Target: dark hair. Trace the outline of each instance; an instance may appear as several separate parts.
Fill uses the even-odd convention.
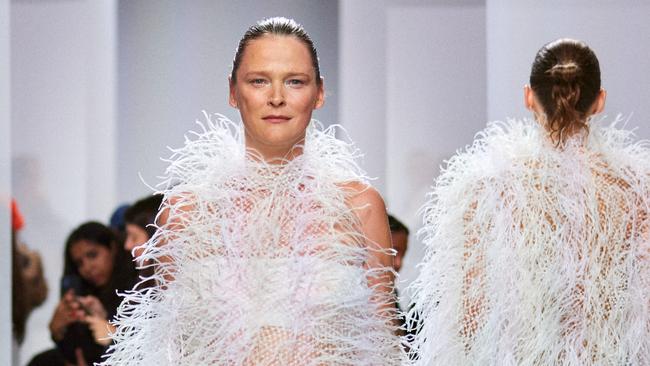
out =
[[[134,266],[128,253],[121,248],[117,243],[116,238],[112,230],[99,222],[88,222],[81,225],[77,228],[68,236],[65,246],[64,276],[77,276],[81,279],[83,287],[89,295],[96,296],[103,304],[110,316],[114,315],[114,312],[121,301],[116,292],[131,289],[134,284],[137,277]],[[83,240],[85,240],[97,245],[103,246],[116,253],[113,259],[113,268],[111,276],[107,285],[100,289],[95,286],[81,277],[77,266],[72,259],[70,251],[73,245]]]
[[[235,55],[231,75],[231,79],[234,84],[237,81],[236,74],[241,62],[243,55],[248,44],[252,41],[266,35],[292,36],[303,42],[308,49],[310,53],[315,74],[317,84],[321,84],[321,77],[318,56],[314,43],[311,38],[302,26],[293,20],[282,17],[274,17],[259,21],[254,25],[249,28],[239,42]]]
[[[404,232],[408,237],[409,233],[409,230],[405,224],[404,224],[399,220],[393,216],[389,214],[388,216],[389,228],[391,233],[398,232]]]
[[[132,224],[140,227],[147,232],[148,237],[151,238],[155,233],[157,229],[154,225],[155,219],[163,199],[163,194],[155,194],[155,195],[144,198],[136,202],[125,211],[124,216],[124,220],[126,224]]]
[[[571,39],[560,39],[547,44],[539,50],[533,62],[530,78],[530,85],[543,108],[550,133],[556,137],[558,142],[562,141],[566,138],[567,129],[576,127],[588,130],[586,122],[589,110],[597,98],[601,87],[601,81],[599,63],[595,53],[583,42]]]
[[[25,282],[21,270],[21,259],[18,253],[17,243],[14,230],[11,235],[12,255],[12,319],[13,331],[16,339],[19,344],[23,343],[25,332],[25,328],[28,315],[28,306],[24,290]]]

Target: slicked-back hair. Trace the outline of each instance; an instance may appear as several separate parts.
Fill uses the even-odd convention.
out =
[[[246,48],[251,41],[258,39],[266,35],[287,36],[291,36],[295,37],[305,45],[310,53],[317,84],[320,85],[322,81],[320,71],[318,56],[314,43],[309,35],[301,25],[293,20],[282,17],[274,17],[259,21],[248,29],[240,40],[234,56],[231,78],[232,83],[237,83],[237,73]]]
[[[589,130],[586,121],[589,111],[599,94],[601,87],[601,77],[598,59],[593,51],[583,42],[571,39],[559,39],[547,44],[539,50],[532,65],[530,80],[530,85],[545,112],[545,121],[551,134],[560,142],[565,139],[567,131],[575,127]]]

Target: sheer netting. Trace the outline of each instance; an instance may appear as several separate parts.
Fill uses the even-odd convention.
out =
[[[546,140],[533,122],[512,122],[491,124],[468,151],[454,156],[438,181],[426,207],[424,232],[427,252],[419,277],[412,286],[414,306],[411,316],[423,319],[419,333],[410,343],[419,365],[650,365],[650,292],[648,250],[648,214],[650,206],[650,150],[647,142],[632,144],[630,133],[613,127],[593,129],[586,141],[581,135],[559,148]]]
[[[355,152],[349,144],[335,138],[335,127],[324,130],[317,125],[309,129],[303,154],[291,161],[273,165],[264,163],[244,152],[240,126],[220,117],[215,122],[208,121],[203,131],[175,152],[167,172],[164,209],[170,214],[167,222],[145,246],[142,261],[155,261],[157,287],[127,293],[116,320],[117,330],[105,365],[244,365],[248,366],[361,365],[399,365],[402,357],[392,319],[397,315],[383,310],[392,299],[367,284],[369,276],[389,269],[366,267],[370,252],[379,249],[362,235],[355,209],[347,204],[351,192],[344,182],[365,182],[365,178],[354,162]]]

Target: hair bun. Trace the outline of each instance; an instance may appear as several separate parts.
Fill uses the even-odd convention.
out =
[[[577,75],[580,69],[576,63],[571,61],[572,62],[563,63],[554,65],[548,72],[551,77],[561,80],[566,81],[572,81]]]

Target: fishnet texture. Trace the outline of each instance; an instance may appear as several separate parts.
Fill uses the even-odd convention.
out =
[[[427,250],[418,279],[412,285],[414,307],[409,317],[423,319],[419,333],[407,343],[418,356],[415,365],[650,365],[650,303],[648,217],[650,210],[650,149],[647,141],[633,143],[631,133],[616,127],[592,127],[589,137],[577,136],[560,148],[547,141],[535,123],[528,120],[490,124],[471,147],[453,157],[437,182],[425,207],[425,227],[423,231]]]
[[[257,366],[350,365],[398,365],[402,357],[392,321],[395,314],[380,311],[391,299],[369,286],[367,279],[372,271],[364,266],[372,250],[381,250],[363,236],[355,209],[347,204],[350,192],[344,182],[366,182],[365,176],[355,164],[356,150],[348,143],[335,138],[336,127],[324,129],[316,122],[309,128],[303,155],[279,164],[266,164],[252,153],[244,151],[241,126],[218,115],[201,124],[203,130],[186,139],[184,148],[174,150],[164,183],[165,204],[170,217],[146,246],[142,260],[155,262],[157,287],[127,293],[118,313],[114,341],[104,365],[253,365]]]

